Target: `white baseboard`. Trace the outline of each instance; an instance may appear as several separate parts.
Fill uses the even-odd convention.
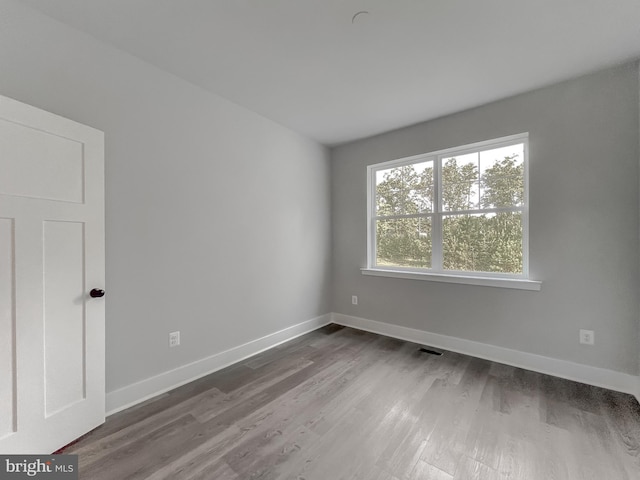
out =
[[[633,395],[640,401],[640,377],[610,370],[547,357],[468,340],[380,322],[363,318],[334,313],[332,315],[333,323],[416,343],[444,349],[529,370]]]
[[[331,314],[326,314],[279,331],[205,358],[107,393],[106,398],[106,404],[107,416],[140,403],[155,396],[166,392],[233,364],[302,335],[308,333],[331,323]]]
[[[420,344],[428,345],[505,364],[634,395],[640,403],[640,377],[605,369],[585,365],[458,338],[337,313],[331,313],[292,326],[230,349],[110,392],[106,396],[106,405],[107,415],[113,414],[221,369],[331,323],[342,325]]]

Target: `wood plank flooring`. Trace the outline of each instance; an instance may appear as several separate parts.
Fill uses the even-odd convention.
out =
[[[640,404],[630,396],[450,352],[437,356],[421,352],[418,345],[347,328],[331,325],[107,418],[107,422],[64,451],[79,455],[81,479],[102,480],[148,479],[203,480],[283,479],[304,480],[395,480],[418,479],[441,480],[587,480],[640,480]]]

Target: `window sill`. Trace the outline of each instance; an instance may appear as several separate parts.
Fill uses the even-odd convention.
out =
[[[535,291],[540,291],[542,282],[533,280],[512,278],[504,278],[473,276],[450,275],[439,273],[414,272],[410,271],[393,270],[373,268],[362,268],[361,271],[363,275],[377,276],[408,279],[472,285]]]

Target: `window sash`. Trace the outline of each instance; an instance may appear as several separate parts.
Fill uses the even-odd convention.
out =
[[[368,197],[368,235],[367,262],[368,268],[403,271],[413,271],[468,276],[476,276],[506,278],[528,278],[529,272],[528,263],[529,229],[528,208],[529,204],[528,179],[528,134],[525,133],[478,143],[410,157],[368,166],[367,187]],[[510,146],[523,143],[523,177],[524,190],[522,205],[449,211],[443,210],[442,187],[442,172],[444,159],[471,153],[480,153],[484,151]],[[443,217],[462,215],[479,215],[493,213],[520,213],[522,221],[522,273],[503,273],[497,272],[444,270],[443,265]],[[377,194],[376,175],[378,171],[415,164],[423,162],[432,162],[433,167],[434,211],[413,214],[377,215]],[[403,218],[429,218],[431,222],[431,233],[432,249],[431,268],[420,268],[378,265],[376,249],[376,227],[379,220],[401,219]]]

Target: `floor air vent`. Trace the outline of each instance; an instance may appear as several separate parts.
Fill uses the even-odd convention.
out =
[[[432,355],[441,356],[442,354],[442,352],[436,350],[429,347],[421,347],[419,350],[420,352],[427,353]]]

